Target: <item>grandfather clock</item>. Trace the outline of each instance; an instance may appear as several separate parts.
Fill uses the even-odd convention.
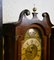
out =
[[[26,9],[21,12],[19,18],[18,25],[16,27],[16,34],[17,48],[17,55],[16,53],[17,57],[17,60],[50,60],[50,42],[51,30],[52,24],[51,24],[49,16],[47,12],[46,12],[42,14],[43,18],[43,20],[42,21],[38,19],[37,14],[39,14],[35,12],[36,10],[34,6],[33,11],[32,16],[33,14],[33,16],[31,20],[30,20],[25,16],[30,14],[29,10]]]
[[[42,14],[43,20],[39,20],[37,16],[38,12],[37,14],[36,9],[34,6],[33,11],[32,15],[33,15],[32,19],[28,19],[27,17],[30,13],[30,11],[26,9],[24,10],[20,13],[18,22],[14,23],[4,24],[4,28],[3,26],[4,30],[3,28],[4,32],[4,49],[5,53],[4,56],[4,60],[50,60],[50,41],[51,31],[52,23],[51,25],[49,14],[46,12]]]

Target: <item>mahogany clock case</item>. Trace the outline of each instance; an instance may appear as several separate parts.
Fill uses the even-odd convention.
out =
[[[50,60],[49,56],[50,58],[50,43],[51,39],[50,41],[51,31],[51,27],[54,25],[51,24],[49,14],[46,12],[42,14],[43,18],[43,19],[44,20],[40,21],[37,16],[37,13],[34,12],[32,13],[33,15],[32,19],[30,20],[25,16],[30,14],[29,10],[26,9],[24,10],[20,13],[18,22],[12,23],[3,24],[3,31],[4,45],[4,52],[5,50],[4,56],[4,60],[22,60],[24,59],[21,59],[22,53],[22,51],[21,51],[23,44],[27,41],[24,41],[26,32],[30,29],[37,29],[39,32],[41,39],[41,56],[40,60]],[[34,59],[36,60],[38,58]],[[33,38],[33,33],[32,36]],[[27,54],[27,56],[28,56],[28,55]],[[27,58],[27,57],[26,56],[26,58]]]

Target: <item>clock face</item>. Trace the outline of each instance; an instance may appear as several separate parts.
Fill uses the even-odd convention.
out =
[[[37,39],[35,38],[37,31],[36,31],[32,29],[31,28],[29,32],[28,30],[28,34],[22,44],[21,53],[21,60],[41,60],[41,42],[38,36],[40,35],[37,35]],[[29,34],[29,38],[28,36]],[[39,40],[38,41],[38,39],[39,39]]]
[[[22,48],[22,58],[21,56],[22,60],[40,60],[41,56],[41,45],[39,41],[33,38],[28,39],[23,45]]]

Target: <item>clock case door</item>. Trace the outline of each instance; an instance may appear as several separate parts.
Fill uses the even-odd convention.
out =
[[[20,44],[21,44],[21,49],[23,44],[24,45],[22,41],[24,41],[26,39],[27,40],[28,39],[28,42],[27,43],[28,45],[30,45],[29,43],[31,43],[32,46],[32,43],[34,44],[35,43],[35,45],[39,44],[37,42],[35,43],[35,42],[33,42],[31,43],[31,41],[29,42],[29,39],[31,39],[32,40],[34,38],[34,39],[37,39],[37,41],[39,41],[40,46],[36,46],[37,47],[37,54],[36,54],[36,57],[34,58],[34,60],[39,60],[39,58],[40,58],[40,60],[46,60],[46,54],[48,54],[46,52],[48,52],[46,51],[46,46],[48,45],[46,43],[47,42],[47,37],[45,36],[44,32],[40,26],[33,24],[29,27],[29,29],[27,29],[27,30],[34,29],[34,30],[37,30],[37,35],[36,36],[32,36],[30,38],[25,38],[26,35],[25,34],[23,40],[22,39]],[[22,53],[23,51],[21,51],[21,56],[22,56]],[[38,52],[38,48],[40,51]],[[25,32],[26,32],[26,29]],[[23,60],[23,59],[20,59]],[[33,34],[34,35],[34,34]],[[26,44],[25,44],[26,45]],[[27,49],[28,50],[28,49]],[[35,51],[36,52],[36,51]],[[27,53],[26,54],[27,54]],[[29,54],[29,53],[28,53]],[[33,55],[33,54],[32,54]],[[26,55],[27,56],[27,55]],[[41,56],[41,57],[40,57]]]
[[[41,56],[41,60],[50,60],[49,56],[50,58],[50,42],[51,30],[52,24],[51,24],[49,16],[47,12],[46,12],[42,14],[43,18],[43,20],[41,22],[38,18],[37,15],[38,14],[34,12],[33,14],[32,12],[33,16],[33,17],[30,21],[26,16],[27,14],[28,16],[30,12],[28,12],[30,11],[26,9],[24,10],[20,13],[18,23],[16,27],[16,36],[17,46],[15,51],[17,51],[17,53],[15,53],[16,58],[17,60],[21,60],[21,54],[22,42],[24,39],[26,33],[28,29],[32,28],[39,29],[39,30],[42,34],[41,47],[42,48],[41,53],[42,51]]]

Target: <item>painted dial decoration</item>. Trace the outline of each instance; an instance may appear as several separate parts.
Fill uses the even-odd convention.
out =
[[[24,41],[23,41],[23,43],[22,43],[22,48],[21,48],[21,60],[41,60],[41,41],[39,41],[40,39],[39,40],[35,38],[37,31],[30,29],[30,31],[28,31],[29,39],[27,35]],[[37,38],[39,38],[38,36]],[[31,34],[30,34],[31,33]],[[39,36],[39,35],[38,35]],[[27,40],[26,40],[27,39]]]

